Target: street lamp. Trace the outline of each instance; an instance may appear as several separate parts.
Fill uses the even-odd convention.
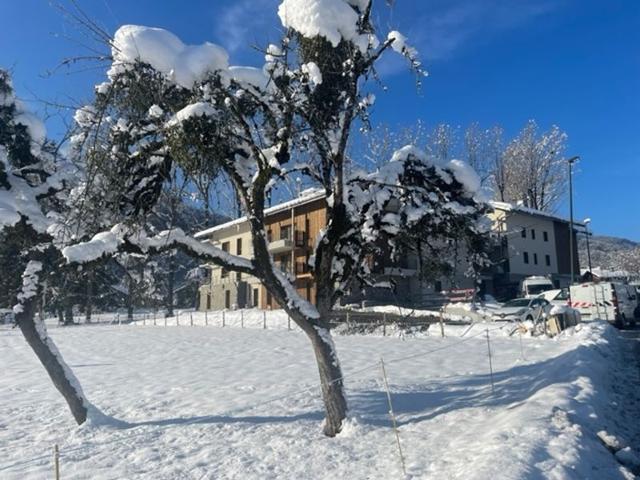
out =
[[[574,245],[573,206],[573,187],[572,182],[573,168],[572,170],[573,164],[581,157],[577,156],[567,159],[569,171],[569,190],[570,212],[569,247],[570,245],[570,284],[574,283]]]
[[[585,225],[586,241],[587,249],[588,261],[588,265],[590,277],[593,278],[592,267],[590,251],[590,246],[589,239],[590,233],[588,229],[588,226],[591,221],[591,219],[586,217],[583,221],[584,227]]]

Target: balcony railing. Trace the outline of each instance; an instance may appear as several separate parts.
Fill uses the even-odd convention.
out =
[[[286,239],[275,240],[270,242],[268,248],[271,253],[278,253],[288,251],[292,249],[294,245],[291,239],[284,238]]]

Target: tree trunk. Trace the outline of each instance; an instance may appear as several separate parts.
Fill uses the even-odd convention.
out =
[[[326,415],[324,427],[324,434],[330,437],[334,437],[341,431],[342,423],[346,417],[347,409],[347,404],[344,389],[341,370],[336,351],[328,329],[321,327],[312,327],[306,331],[311,340],[318,367],[325,410]]]
[[[69,299],[65,299],[64,312],[64,325],[73,325],[74,321],[73,316],[73,306],[70,300]]]
[[[35,301],[26,301],[23,305],[23,312],[16,314],[16,321],[27,342],[41,362],[56,388],[62,395],[66,401],[76,421],[79,425],[85,422],[87,417],[87,407],[82,393],[76,380],[65,367],[58,355],[51,339],[47,336],[44,324],[36,325],[35,312]]]

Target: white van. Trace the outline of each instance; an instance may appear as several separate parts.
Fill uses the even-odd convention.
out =
[[[529,298],[538,297],[541,293],[555,288],[552,282],[549,278],[542,276],[531,276],[522,280],[521,287],[521,293],[524,298]]]
[[[630,285],[614,282],[608,282],[596,283],[591,282],[570,286],[571,301],[569,305],[580,311],[582,318],[586,320],[595,319],[606,320],[620,327],[635,324],[635,314],[638,303],[636,289]]]

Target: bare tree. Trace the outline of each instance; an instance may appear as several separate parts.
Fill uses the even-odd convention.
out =
[[[537,124],[531,119],[517,137],[510,142],[505,149],[502,161],[502,188],[504,201],[522,202],[524,206],[543,211],[554,211],[559,202],[566,193],[568,182],[566,163],[563,156],[566,145],[566,134],[556,126],[552,126],[549,131],[539,134]]]

